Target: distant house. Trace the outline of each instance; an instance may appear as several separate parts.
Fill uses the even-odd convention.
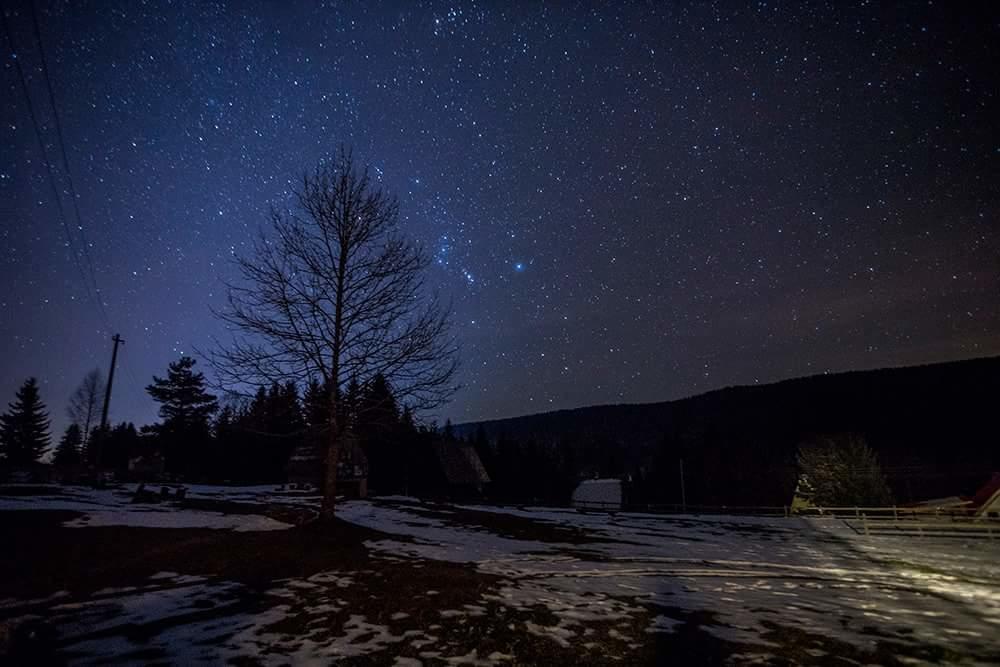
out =
[[[1000,517],[1000,473],[994,473],[990,481],[985,484],[975,495],[972,500],[971,505],[975,510],[976,516]]]
[[[369,470],[368,460],[357,440],[352,440],[350,445],[341,449],[338,459],[337,470],[337,487],[339,493],[349,498],[367,498],[367,481]]]
[[[623,484],[620,479],[611,478],[607,479],[591,479],[583,480],[572,493],[571,504],[580,509],[621,509],[623,502]]]
[[[481,495],[491,480],[474,447],[470,444],[445,440],[436,440],[432,445],[433,453],[445,483],[447,494],[451,496],[469,497]]]
[[[967,515],[996,518],[1000,516],[1000,473],[994,473],[989,481],[979,489],[973,497],[963,496],[952,496],[911,503],[903,506],[918,512],[938,513],[959,512]]]
[[[297,447],[292,453],[286,468],[287,481],[291,484],[309,484],[320,490],[325,486],[327,442],[319,440],[312,440]],[[367,496],[368,459],[356,440],[352,439],[350,444],[341,448],[338,458],[337,473],[337,492],[349,498],[363,498]]]

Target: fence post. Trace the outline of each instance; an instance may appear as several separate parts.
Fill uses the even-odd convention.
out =
[[[855,506],[855,512],[856,518],[860,518],[859,510],[857,506]]]
[[[897,510],[897,508],[894,504],[892,507],[894,521],[898,521]]]
[[[861,516],[862,523],[864,534],[869,537],[869,531],[867,521],[867,517],[866,513],[862,513]]]
[[[784,517],[787,518],[789,517],[789,508],[787,505],[783,507],[784,513]]]

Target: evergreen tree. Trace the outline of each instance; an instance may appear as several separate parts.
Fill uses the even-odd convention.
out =
[[[308,381],[303,397],[304,419],[310,427],[320,427],[328,423],[329,408],[330,404],[329,392],[320,381],[313,378]]]
[[[225,404],[219,411],[213,424],[213,435],[218,439],[224,438],[233,427],[237,417],[235,408],[229,404]]]
[[[294,382],[288,382],[283,385],[274,382],[268,393],[268,415],[266,432],[274,434],[285,435],[292,434],[302,429],[304,425],[304,420],[298,394],[298,390]]]
[[[383,375],[377,374],[361,388],[352,383],[347,392],[348,396],[344,403],[350,406],[354,414],[354,428],[367,456],[369,465],[369,486],[380,493],[395,493],[404,492],[408,485],[409,474],[412,462],[407,449],[407,435],[403,431],[396,399],[388,382]]]
[[[76,465],[81,461],[82,435],[80,427],[75,423],[71,423],[66,429],[56,449],[53,460],[53,464],[61,466]]]
[[[106,467],[121,470],[126,469],[130,458],[140,453],[139,438],[138,432],[133,423],[122,422],[109,430],[103,440],[102,465]]]
[[[338,396],[338,407],[340,411],[340,419],[343,424],[352,429],[357,430],[358,426],[358,416],[362,406],[363,393],[361,387],[356,379],[352,379],[348,384],[347,388],[342,398]]]
[[[857,506],[887,506],[892,504],[892,495],[875,454],[861,436],[842,436],[821,438],[801,446],[798,455],[800,474],[800,483],[812,491],[812,500],[816,505],[832,507]]]
[[[160,404],[159,414],[163,421],[156,429],[161,440],[168,469],[176,473],[195,474],[200,472],[204,475],[205,460],[198,462],[210,440],[210,419],[218,407],[216,397],[206,391],[204,375],[193,370],[196,360],[185,356],[169,364],[167,378],[154,377],[153,383],[146,388],[151,397]]]
[[[230,407],[223,408],[214,426],[216,437],[214,474],[224,479],[245,482],[275,482],[283,480],[288,460],[292,453],[303,441],[306,422],[297,386],[292,382],[281,384],[276,382],[268,386],[259,386],[253,397],[239,411]],[[309,409],[319,411],[317,407],[310,405]],[[310,390],[307,385],[307,399]]]
[[[247,407],[246,413],[240,421],[240,425],[245,429],[262,433],[268,430],[270,419],[270,405],[268,393],[268,389],[264,386],[260,386]]]
[[[399,412],[397,403],[391,387],[383,375],[377,373],[363,389],[357,388],[357,384],[352,382],[354,398],[351,397],[352,392],[349,386],[347,403],[351,406],[356,414],[356,425],[359,430],[373,431],[380,430],[384,432],[392,430],[397,424],[399,419]]]
[[[38,461],[50,443],[49,426],[50,422],[45,407],[40,398],[36,378],[30,378],[25,381],[17,392],[15,402],[9,404],[9,411],[0,416],[0,449],[7,464],[16,466],[30,464]]]
[[[193,371],[196,360],[190,357],[184,356],[177,361],[169,364],[167,378],[154,377],[153,383],[145,388],[151,397],[161,405],[159,413],[164,423],[180,429],[194,427],[207,429],[210,417],[215,413],[218,407],[216,397],[206,392],[204,375]]]

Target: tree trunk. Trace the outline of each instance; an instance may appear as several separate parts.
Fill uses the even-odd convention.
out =
[[[342,435],[341,424],[338,413],[340,408],[337,393],[336,385],[331,391],[329,404],[330,414],[328,420],[326,467],[324,482],[324,491],[320,515],[322,519],[330,520],[335,516],[337,468]]]
[[[324,494],[321,509],[321,519],[328,520],[334,518],[335,514],[337,470],[340,446],[340,435],[336,429],[331,428],[327,449]]]

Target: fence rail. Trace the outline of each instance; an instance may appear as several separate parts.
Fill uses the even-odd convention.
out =
[[[973,508],[865,507],[861,506],[796,508],[794,513],[789,506],[710,506],[647,504],[624,504],[593,501],[577,501],[571,506],[582,511],[615,511],[689,515],[722,515],[726,514],[765,517],[799,517],[840,521],[861,536],[901,536],[947,538],[1000,540],[1000,516],[977,514]]]

